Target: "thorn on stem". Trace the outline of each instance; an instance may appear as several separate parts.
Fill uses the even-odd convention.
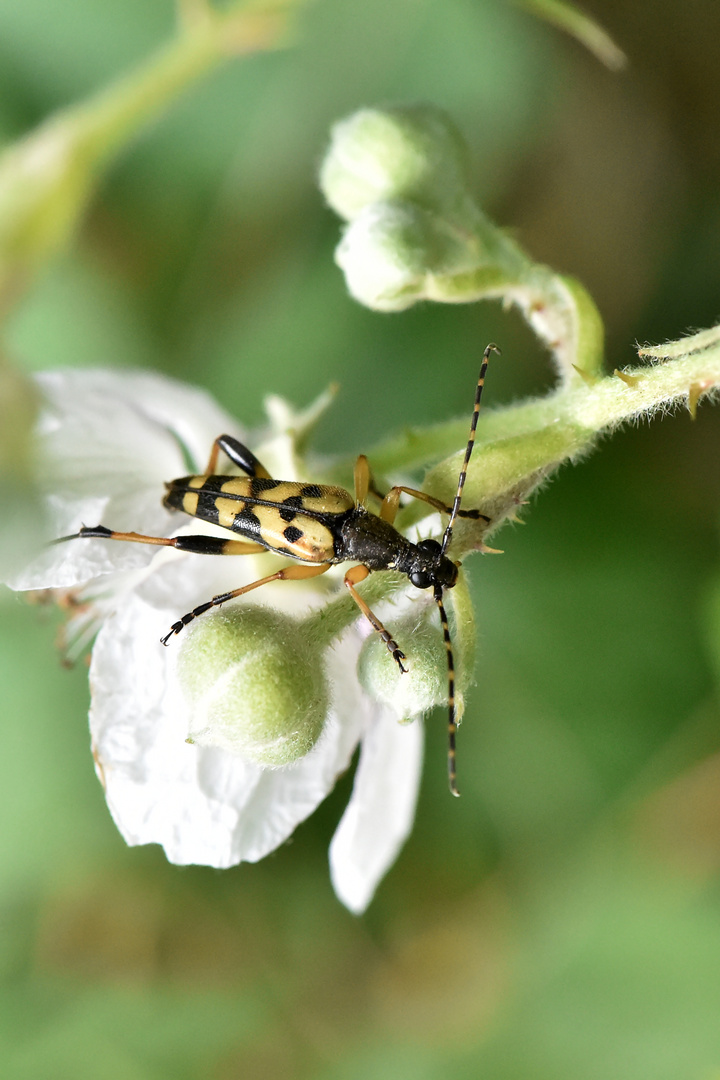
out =
[[[640,377],[631,375],[616,368],[613,373],[616,376],[622,380],[629,388],[634,389],[640,384]]]
[[[581,368],[574,364],[571,364],[573,368],[582,379],[588,387],[593,387],[597,385],[600,380],[597,376]]]
[[[691,384],[688,391],[688,408],[691,418],[695,421],[699,399],[704,392],[712,387],[714,381],[706,379],[702,381],[696,381]]]

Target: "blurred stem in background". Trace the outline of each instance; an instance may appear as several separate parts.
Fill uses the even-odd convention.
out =
[[[84,102],[57,113],[5,152],[0,160],[0,310],[7,307],[36,272],[60,250],[71,237],[104,169],[130,139],[198,79],[227,58],[279,47],[287,41],[289,15],[301,0],[244,0],[218,12],[201,0],[181,6],[180,28],[174,39],[136,70]]]
[[[80,104],[61,110],[9,148],[0,156],[0,316],[4,315],[30,285],[35,275],[70,241],[102,175],[118,152],[147,124],[197,80],[228,58],[280,47],[288,41],[290,16],[303,0],[243,0],[219,11],[204,0],[187,0],[179,6],[179,29],[174,39],[134,71]],[[35,412],[35,389],[0,352],[0,473],[3,479],[3,528],[0,534],[0,565],[13,567],[36,532],[43,509],[31,483],[31,430]]]

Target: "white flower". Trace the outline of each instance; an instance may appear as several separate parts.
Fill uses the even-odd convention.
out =
[[[177,619],[200,602],[278,569],[276,555],[221,558],[183,553],[167,548],[98,539],[80,539],[48,548],[9,583],[13,589],[72,589],[80,604],[69,628],[81,645],[99,627],[92,653],[90,726],[96,767],[114,820],[128,844],[160,843],[171,862],[224,868],[246,861],[257,861],[282,844],[328,794],[361,745],[352,795],[330,847],[331,878],[338,897],[352,912],[362,913],[411,830],[422,759],[422,724],[399,725],[392,710],[373,701],[361,688],[356,675],[357,657],[367,630],[360,620],[324,655],[331,691],[330,707],[321,738],[310,752],[294,764],[278,769],[262,768],[221,749],[187,744],[191,708],[176,676],[181,638],[164,648],[159,639]],[[223,432],[247,440],[239,426],[202,391],[158,375],[138,372],[70,371],[42,374],[37,380],[45,402],[37,432],[38,476],[54,536],[72,535],[84,524],[160,536],[216,531],[212,526],[167,512],[162,504],[165,480],[204,470],[213,440]],[[276,476],[293,480],[298,472],[292,435],[316,415],[294,416],[275,399],[270,410],[276,431],[255,451]],[[255,592],[251,600],[297,614],[318,606],[328,595],[328,575],[313,582],[271,584]]]

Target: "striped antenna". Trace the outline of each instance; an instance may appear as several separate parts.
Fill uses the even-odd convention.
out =
[[[439,610],[448,666],[448,778],[451,795],[459,796],[456,775],[456,751],[457,711],[455,697],[455,668],[453,651],[447,616],[443,601],[443,587],[435,586],[434,598]],[[477,384],[469,437],[461,470],[458,480],[457,490],[450,516],[443,538],[441,548],[442,554],[446,553],[451,540],[453,526],[459,512],[468,466],[474,446],[480,406],[484,386],[484,382],[491,351],[500,354],[500,349],[492,342],[485,349]]]
[[[500,355],[501,351],[495,343],[489,343],[485,350],[477,384],[470,432],[463,463],[459,476],[457,490],[449,520],[442,541],[441,550],[444,555],[450,543],[454,523],[460,509],[461,500],[469,462],[474,447],[476,431],[486,372],[488,366],[490,353],[494,352]]]
[[[439,610],[448,666],[448,779],[450,791],[453,796],[459,797],[460,793],[457,787],[456,772],[456,750],[457,712],[455,700],[455,679],[454,658],[446,611],[443,603],[441,586],[436,586],[434,593],[434,598]]]

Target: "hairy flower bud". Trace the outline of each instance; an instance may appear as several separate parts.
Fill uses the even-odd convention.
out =
[[[248,605],[235,607],[198,620],[188,630],[178,663],[179,680],[193,707],[189,740],[201,745],[219,747],[265,768],[289,765],[308,754],[321,735],[328,710],[329,697],[321,651],[309,643],[300,623],[286,614]]]
[[[468,170],[464,143],[448,116],[439,108],[429,105],[412,105],[380,109],[363,109],[333,126],[330,145],[321,169],[320,182],[323,193],[331,206],[342,217],[351,222],[367,205],[381,201],[403,199],[434,212],[454,212],[468,197]]]
[[[335,126],[321,173],[321,185],[328,202],[349,224],[336,251],[336,261],[344,272],[350,293],[360,302],[375,310],[398,311],[437,291],[433,282],[451,280],[476,268],[483,255],[483,245],[477,231],[480,215],[470,196],[464,143],[446,113],[434,106],[419,105],[376,110],[361,110]]]
[[[349,291],[359,301],[376,310],[400,310],[414,303],[421,293],[427,273],[440,266],[444,256],[442,239],[437,233],[431,216],[420,208],[406,203],[381,202],[368,206],[348,227],[336,251],[336,261],[345,274]]]
[[[362,686],[372,697],[391,707],[401,722],[408,722],[426,713],[434,707],[446,703],[448,695],[448,668],[442,632],[437,619],[437,612],[434,606],[427,606],[419,617],[417,611],[410,611],[405,617],[393,622],[393,634],[406,658],[407,673],[400,673],[385,644],[377,634],[370,635],[363,644],[358,663],[358,675]]]

